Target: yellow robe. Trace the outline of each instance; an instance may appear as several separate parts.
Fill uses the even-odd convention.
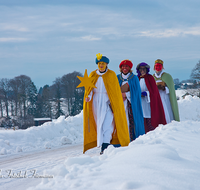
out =
[[[119,84],[117,77],[114,71],[108,69],[108,71],[104,74],[102,76],[104,83],[111,105],[113,111],[115,124],[114,131],[112,135],[111,145],[112,144],[121,144],[121,146],[126,146],[129,144],[130,140],[128,127],[123,101]],[[93,97],[90,102],[85,102],[85,97],[90,93],[92,89],[89,89],[89,91],[85,93],[83,108],[83,128],[84,142],[84,146],[83,153],[89,149],[93,148],[97,146],[97,135],[95,119],[94,118],[92,109]],[[91,78],[93,84],[95,85],[99,76],[96,72],[96,70],[92,72],[91,73],[89,77],[90,78]]]

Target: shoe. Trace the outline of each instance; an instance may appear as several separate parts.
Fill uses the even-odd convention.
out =
[[[111,144],[108,143],[103,143],[101,149],[100,155],[102,155],[104,150]]]

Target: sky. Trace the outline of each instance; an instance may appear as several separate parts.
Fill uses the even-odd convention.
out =
[[[99,154],[101,148],[94,148],[89,150],[84,154],[82,153],[83,133],[83,112],[75,116],[65,118],[62,116],[55,120],[45,123],[38,127],[32,127],[25,130],[0,130],[0,185],[2,190],[12,189],[19,190],[23,189],[32,190],[42,190],[46,189],[59,190],[100,190],[104,189],[115,190],[128,190],[132,189],[145,190],[199,190],[200,186],[200,151],[199,147],[200,123],[200,100],[198,97],[186,96],[184,100],[182,96],[186,92],[183,90],[177,90],[176,95],[181,98],[178,102],[180,117],[180,122],[173,121],[166,125],[159,125],[155,130],[141,136],[125,147],[115,148],[111,145],[105,150],[103,155]],[[41,177],[41,181],[33,178],[33,170]],[[8,177],[8,170],[12,170],[10,177]],[[23,174],[27,171],[27,175]],[[48,176],[46,178],[41,176]]]
[[[174,79],[179,77],[179,81],[190,78],[191,71],[200,59],[200,14],[199,9],[200,5],[200,1],[196,0],[170,0],[166,1],[154,0],[143,0],[139,1],[125,0],[112,0],[108,1],[104,0],[99,1],[93,0],[60,0],[56,1],[50,0],[17,0],[0,0],[0,78],[6,78],[10,79],[23,74],[29,76],[38,88],[47,84],[52,85],[56,78],[75,71],[82,73],[87,69],[89,73],[97,68],[95,62],[96,54],[100,53],[106,56],[110,59],[109,68],[119,74],[119,63],[126,58],[133,62],[133,73],[136,67],[141,62],[146,62],[151,66],[150,73],[153,74],[153,66],[156,59],[163,59],[165,71],[171,74]]]

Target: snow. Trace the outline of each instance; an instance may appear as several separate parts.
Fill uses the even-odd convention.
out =
[[[36,127],[31,127],[26,130],[0,130],[0,155],[11,154],[15,154],[21,152],[25,152],[39,150],[44,149],[48,149],[63,146],[61,145],[83,143],[83,126],[82,128],[83,121],[83,117],[81,112],[80,114],[74,117],[68,117],[66,120],[64,116],[59,117],[58,119],[51,122],[47,122],[40,126]]]
[[[49,120],[53,120],[50,118],[34,118],[34,121],[38,121]]]
[[[195,96],[194,97],[190,96],[186,96],[185,99],[182,99],[178,101],[179,110],[180,118],[181,121],[190,120],[196,121],[200,121],[200,98],[199,98]]]
[[[41,167],[39,172],[41,179],[36,181],[32,184],[25,186],[27,190],[74,190],[72,189],[81,190],[85,189],[90,190],[100,190],[104,189],[115,190],[126,190],[130,189],[147,190],[200,190],[200,151],[199,147],[200,135],[200,99],[194,96],[186,96],[185,99],[181,98],[178,102],[181,122],[174,121],[166,125],[161,125],[153,131],[141,136],[126,147],[114,148],[111,144],[102,156],[99,155],[99,149],[96,148],[83,154],[81,153],[83,137],[83,117],[82,113],[74,117],[65,118],[61,117],[54,121],[46,123],[38,127],[32,127],[26,130],[18,130],[14,131],[8,130],[0,130],[0,155],[4,160],[16,155],[24,155],[31,152],[36,156],[38,151],[52,152],[47,158],[49,162],[41,161],[42,156],[39,156],[40,159],[34,159],[34,163],[30,163],[34,169],[34,164],[40,166],[45,163],[46,167]],[[68,156],[63,158],[64,151],[66,147],[72,148]],[[55,160],[53,164],[49,157],[58,157],[59,161]],[[0,187],[8,187],[5,181],[4,180]],[[177,91],[177,96],[181,97],[184,92]],[[63,147],[62,157],[58,150]],[[19,190],[19,188],[13,186],[14,190]],[[1,167],[7,167],[6,162]],[[17,166],[13,163],[12,167],[17,168]],[[79,150],[75,148],[78,144]],[[74,147],[75,154],[72,152]],[[18,169],[23,166],[19,165]],[[0,184],[2,179],[0,177]]]
[[[176,90],[176,97],[180,98],[178,99],[184,99],[181,97],[187,93],[187,91],[185,90]]]

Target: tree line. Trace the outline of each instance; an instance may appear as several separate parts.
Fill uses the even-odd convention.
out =
[[[35,85],[31,78],[25,75],[21,75],[10,79],[4,78],[0,79],[0,127],[6,127],[17,126],[23,129],[34,125],[34,118],[51,118],[55,119],[62,115],[69,116],[73,116],[77,114],[82,110],[83,102],[84,88],[76,88],[80,82],[77,76],[83,76],[81,73],[74,71],[75,72],[64,75],[60,78],[56,78],[51,86],[46,85],[38,90]]]

